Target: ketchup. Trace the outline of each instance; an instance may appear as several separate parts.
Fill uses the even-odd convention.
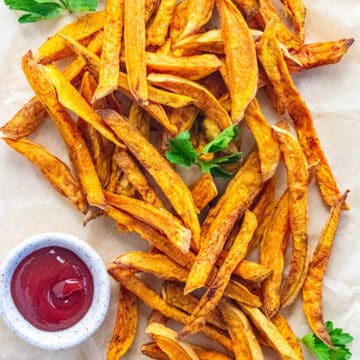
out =
[[[57,331],[69,328],[75,324],[85,315],[91,304],[93,296],[93,281],[92,276],[88,268],[80,258],[71,251],[60,247],[52,246],[37,250],[25,257],[15,269],[11,282],[11,295],[18,310],[26,320],[39,329],[47,331]]]

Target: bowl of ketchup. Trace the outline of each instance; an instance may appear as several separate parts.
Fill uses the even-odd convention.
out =
[[[48,350],[56,350],[65,349],[79,344],[84,341],[96,331],[105,318],[108,309],[110,296],[110,285],[106,269],[100,257],[93,248],[84,242],[69,234],[61,233],[46,233],[31,237],[15,248],[4,261],[0,269],[0,313],[6,323],[14,333],[27,342],[35,346]]]

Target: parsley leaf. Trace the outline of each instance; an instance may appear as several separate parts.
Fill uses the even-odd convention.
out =
[[[63,0],[63,2],[66,8],[71,12],[94,11],[95,11],[98,5],[98,0]]]
[[[229,144],[231,142],[236,140],[239,136],[239,129],[236,125],[232,125],[223,131],[205,146],[201,152],[203,154],[212,152],[218,152],[225,149]]]
[[[331,349],[313,334],[308,334],[303,337],[302,341],[311,352],[320,360],[346,360],[350,359],[352,355],[350,350],[345,346],[351,342],[352,342],[353,338],[350,334],[344,333],[342,329],[338,328],[334,328],[332,322],[328,321],[326,325],[334,347],[334,349]]]

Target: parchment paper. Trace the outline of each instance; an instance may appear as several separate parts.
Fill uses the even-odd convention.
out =
[[[351,188],[349,196],[350,212],[343,213],[324,285],[324,309],[325,317],[352,334],[355,339],[351,347],[354,360],[360,359],[360,238],[360,154],[360,45],[360,4],[358,0],[319,0],[315,1],[305,0],[307,7],[307,42],[331,40],[353,36],[358,39],[340,64],[320,68],[296,75],[296,83],[312,111],[320,139],[341,189]],[[29,162],[0,142],[0,262],[10,250],[28,236],[49,231],[59,231],[68,232],[86,241],[95,248],[106,262],[118,254],[134,249],[146,250],[147,244],[137,237],[117,233],[113,222],[108,219],[100,218],[90,223],[86,228],[82,228],[82,216],[73,209],[68,201],[56,193]],[[44,39],[70,20],[70,16],[58,20],[20,26],[16,20],[17,14],[8,10],[1,1],[0,6],[0,124],[4,124],[33,94],[20,69],[20,58],[29,48],[36,50]],[[104,359],[107,344],[112,332],[117,300],[117,284],[112,281],[112,295],[110,311],[105,322],[93,337],[78,347],[60,352],[47,352],[32,347],[16,337],[0,319],[0,360],[63,360],[76,359],[97,360]],[[309,238],[313,248],[320,235],[320,231],[326,220],[328,212],[322,205],[317,188],[313,184],[310,194],[310,217]],[[64,146],[50,120],[46,122],[31,138],[39,142],[68,162]],[[285,311],[298,337],[302,337],[309,329],[304,318],[300,301]],[[143,359],[138,350],[139,345],[149,340],[145,334],[145,318],[149,310],[141,305],[142,322],[134,345],[124,359]],[[277,359],[275,355],[269,352],[265,359]],[[305,359],[313,358],[305,351]]]

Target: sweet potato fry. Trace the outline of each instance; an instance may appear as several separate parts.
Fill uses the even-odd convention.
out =
[[[205,54],[199,55],[178,57],[163,55],[156,53],[146,52],[146,61],[148,70],[150,71],[163,73],[180,76],[192,80],[197,80],[205,77],[218,70],[223,64],[217,57],[216,55],[210,54]]]
[[[76,19],[73,23],[68,24],[61,29],[53,36],[48,39],[38,50],[36,56],[36,61],[45,64],[61,59],[64,55],[67,56],[66,48],[68,50],[68,44],[59,34],[61,33],[77,40],[82,40],[92,35],[103,28],[105,19],[105,14],[104,10],[99,12],[90,13]]]
[[[258,331],[262,334],[272,347],[278,352],[282,359],[287,360],[302,360],[302,357],[297,354],[297,353],[290,345],[277,329],[275,326],[259,309],[251,307],[244,305],[240,305],[245,314],[249,317],[251,321]]]
[[[156,14],[151,24],[147,30],[147,43],[146,41],[147,46],[161,46],[165,42],[168,31],[169,26],[172,19],[173,15],[176,5],[176,0],[161,0],[160,4]]]
[[[169,38],[167,38],[163,44],[156,50],[156,54],[171,56],[172,55],[171,46],[171,39]]]
[[[157,310],[165,316],[183,324],[186,322],[189,316],[176,308],[170,305],[155,292],[147,286],[130,271],[125,269],[118,268],[116,265],[111,265],[108,269],[109,274],[116,280],[118,281],[126,288],[152,308]],[[232,349],[232,344],[229,338],[210,327],[204,327],[201,332],[208,337],[218,342],[231,352]]]
[[[171,242],[183,252],[185,253],[189,250],[191,237],[191,231],[183,226],[180,220],[163,208],[157,208],[141,200],[131,198],[124,195],[118,195],[105,191],[105,195],[106,203],[128,213],[138,219],[153,227],[162,233],[164,233]]]
[[[185,107],[177,109],[171,109],[169,116],[169,122],[176,126],[179,132],[186,130],[190,130],[192,127],[199,113],[199,109],[195,106],[194,105],[190,105]]]
[[[124,0],[125,5],[124,26],[125,55],[126,61],[126,66],[128,77],[128,81],[131,93],[139,105],[148,105],[148,90],[146,76],[145,47],[145,0]]]
[[[307,162],[300,145],[292,134],[278,127],[273,126],[274,134],[279,143],[283,155],[287,173],[289,193],[289,219],[291,231],[293,239],[293,249],[292,253],[289,273],[282,295],[281,301],[283,306],[288,306],[295,300],[304,282],[308,265],[308,241],[307,237],[308,217],[307,195],[308,177]]]
[[[218,194],[216,186],[211,175],[212,174],[204,174],[195,182],[190,185],[189,188],[191,191],[194,201],[195,205],[199,211],[203,210]]]
[[[231,114],[233,122],[237,123],[243,118],[245,110],[251,101],[255,96],[257,90],[258,74],[257,60],[255,46],[248,27],[240,12],[230,0],[216,0],[217,7],[219,12],[222,32],[226,57],[226,65],[229,78],[229,87],[231,98]]]
[[[98,86],[95,92],[92,103],[108,95],[117,89],[118,85],[119,70],[120,64],[120,56],[124,11],[124,0],[109,0],[106,2],[105,11],[106,14],[104,28],[104,40],[101,55],[101,60],[102,60],[99,73]]]
[[[185,292],[188,293],[200,287],[204,286],[232,228],[238,218],[244,213],[260,190],[262,186],[262,179],[260,169],[259,157],[257,152],[253,152],[247,159],[242,167],[228,185],[226,192],[220,199],[215,207],[209,213],[202,227],[202,241],[200,251],[192,268],[187,281]]]
[[[195,105],[206,113],[207,116],[215,120],[222,130],[232,125],[231,120],[227,112],[213,95],[204,87],[194,82],[177,76],[164,74],[157,74],[153,73],[148,76],[149,82],[155,85],[177,93],[191,97],[196,100]]]
[[[260,4],[259,0],[234,0],[234,2],[242,11],[245,14],[246,18],[250,18],[256,15],[258,12],[260,8]]]
[[[143,344],[140,348],[141,353],[146,356],[152,359],[161,360],[170,360],[170,359],[158,346],[155,342],[151,342],[149,343]]]
[[[262,265],[252,261],[246,260],[242,260],[238,265],[232,274],[240,276],[243,280],[245,280],[255,282],[261,282],[265,280],[271,273],[271,269],[268,268]],[[221,259],[223,258],[221,253],[218,259],[217,264],[221,265],[220,264],[220,261],[224,261]]]
[[[294,26],[295,32],[301,44],[304,42],[305,36],[305,20],[306,10],[302,0],[281,0],[282,4],[283,4],[287,14],[289,15]]]
[[[348,191],[346,191],[335,203],[332,208],[327,222],[322,232],[321,237],[317,245],[311,260],[302,291],[304,313],[305,313],[308,323],[314,333],[317,337],[331,348],[333,345],[325,324],[323,319],[322,306],[322,284],[331,252],[333,242],[337,229],[342,207],[346,199]]]
[[[248,244],[250,241],[257,224],[256,218],[251,211],[246,210],[241,228],[224,262],[221,266],[214,280],[200,300],[195,310],[192,312],[190,320],[182,331],[185,333],[191,333],[195,332],[205,324],[207,313],[214,309],[222,297],[231,277],[231,275],[239,262],[246,256]]]
[[[113,334],[108,346],[106,360],[117,360],[125,354],[131,346],[134,340],[138,322],[138,317],[137,298],[129,291],[124,287],[120,286],[120,290],[118,304],[117,312]]]
[[[172,45],[173,46],[176,44],[187,23],[187,12],[189,1],[190,0],[185,0],[178,3],[175,8],[172,21],[169,27],[169,32]],[[180,56],[182,55],[182,51],[175,50],[174,55],[176,56]]]
[[[26,139],[13,139],[3,138],[4,141],[12,148],[24,156],[36,166],[37,166],[53,187],[61,194],[68,198],[80,212],[85,213],[87,209],[87,203],[82,191],[80,183],[74,178],[66,164],[50,153],[43,147]]]
[[[152,16],[158,8],[160,1],[161,0],[145,0],[145,22],[148,23]]]
[[[156,310],[152,310],[152,311],[149,316],[147,322],[148,325],[152,323],[160,323],[166,325],[168,318],[164,316],[159,312]]]
[[[148,138],[150,131],[150,123],[151,119],[150,117],[137,103],[133,102],[130,107],[129,112],[128,119],[129,123],[139,130],[140,133],[146,138]]]
[[[195,352],[189,344],[183,341],[179,340],[178,341],[177,332],[162,324],[158,323],[152,323],[146,328],[146,333],[152,336],[153,340],[155,341],[162,351],[168,355],[170,360],[176,360],[180,359],[185,360],[197,360],[199,359]]]
[[[282,280],[282,275],[284,267],[284,256],[290,231],[289,224],[289,191],[286,191],[281,198],[276,204],[264,236],[260,245],[260,263],[268,268],[272,269],[272,274],[262,283],[263,297],[263,306],[265,314],[271,319],[278,311],[280,307],[280,292]]]
[[[270,179],[274,174],[277,168],[280,158],[280,150],[277,142],[272,135],[272,133],[270,125],[263,114],[259,105],[256,99],[254,99],[247,108],[245,114],[245,121],[256,141],[259,153],[262,176],[264,182]]]
[[[144,137],[125,119],[119,115],[113,112],[107,112],[102,114],[106,123],[112,128],[119,137],[126,145],[131,153],[138,159],[141,164],[150,174],[158,184],[186,225],[192,231],[192,237],[195,247],[199,245],[200,228],[195,206],[192,197],[191,193],[180,177],[173,169],[170,165]]]
[[[75,123],[69,114],[59,102],[54,88],[48,79],[46,74],[40,66],[34,60],[30,51],[22,58],[22,64],[23,70],[30,84],[34,91],[54,122],[66,146],[71,160],[79,177],[84,193],[89,204],[95,206],[102,208],[105,204],[104,194],[103,196],[102,188],[89,152],[83,139]]]

